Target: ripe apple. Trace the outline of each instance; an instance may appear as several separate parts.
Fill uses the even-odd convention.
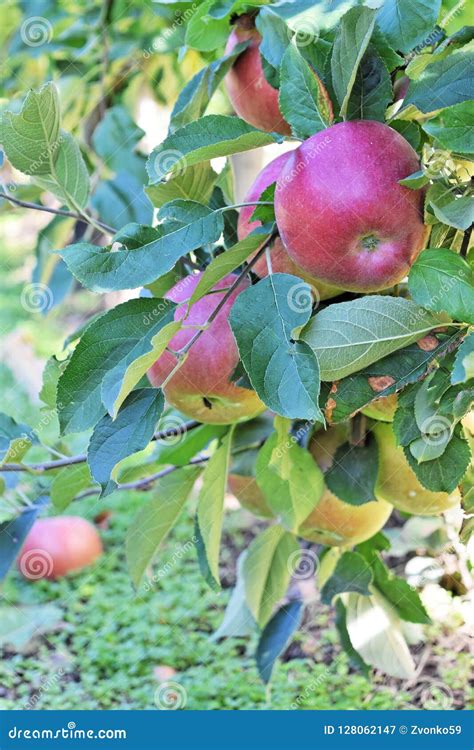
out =
[[[423,223],[423,207],[424,189],[412,190],[399,185],[400,180],[419,170],[420,164],[416,152],[400,134],[386,125],[375,121],[350,121],[337,124],[309,138],[291,153],[280,174],[275,197],[276,220],[283,243],[293,261],[311,275],[327,283],[355,292],[373,292],[390,287],[402,280],[425,243],[429,229]]]
[[[290,259],[280,238],[278,237],[274,240],[271,250],[271,265],[274,273],[286,273],[299,276],[314,289],[321,300],[330,298],[340,293],[339,289],[325,284],[308,275]],[[291,152],[287,152],[272,160],[259,174],[244,198],[243,203],[250,203],[258,200],[265,189],[270,185],[278,180],[282,169],[289,159]],[[261,225],[261,221],[249,221],[256,206],[243,206],[240,211],[237,228],[238,237],[241,241],[252,231]],[[268,275],[267,259],[263,255],[252,269],[261,278]]]
[[[21,550],[17,563],[20,571],[27,578],[34,580],[45,578],[52,579],[61,577],[72,571],[77,571],[93,563],[103,552],[100,536],[94,526],[83,518],[74,516],[60,516],[37,520],[30,531]]]
[[[244,15],[239,18],[227,42],[225,52],[230,54],[239,43],[250,41],[249,45],[239,56],[225,78],[225,83],[228,94],[235,111],[241,118],[255,127],[268,132],[277,132],[283,135],[291,135],[291,128],[281,115],[278,102],[278,90],[272,87],[265,78],[259,51],[261,36],[253,25],[253,20]]]
[[[170,404],[187,416],[204,423],[227,424],[249,419],[263,411],[265,407],[253,390],[237,386],[230,380],[239,360],[238,350],[228,322],[229,313],[236,298],[249,283],[241,284],[232,294],[211,324],[190,348],[187,358],[164,387],[164,395]],[[227,290],[236,278],[235,274],[230,274],[215,285],[213,291],[194,304],[185,320],[185,326],[171,340],[168,348],[148,371],[148,378],[154,387],[160,387],[178,362],[174,352],[181,350],[208,319],[224,295],[215,290]],[[188,276],[177,283],[165,296],[174,302],[179,303],[174,316],[175,320],[183,320],[188,312],[188,302],[202,274],[198,273]]]
[[[314,509],[300,526],[298,534],[304,538],[317,543],[333,546],[342,546],[358,544],[370,538],[384,526],[392,511],[392,506],[383,500],[374,501],[358,506],[352,506],[340,500],[326,486]],[[310,451],[322,471],[326,472],[332,464],[336,449],[347,440],[346,430],[341,427],[332,427],[325,431],[319,431],[311,439],[309,446]]]
[[[437,515],[460,504],[460,494],[458,490],[450,494],[443,492],[434,492],[424,488],[417,478],[406,459],[402,448],[398,446],[391,425],[378,422],[373,429],[379,450],[379,471],[376,489],[376,497],[391,503],[394,507],[402,511],[418,515]]]

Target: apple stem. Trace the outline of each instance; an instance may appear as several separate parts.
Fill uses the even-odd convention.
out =
[[[360,413],[355,415],[351,421],[350,432],[350,436],[349,440],[350,444],[356,447],[363,447],[365,443],[367,431],[367,420],[364,414]]]

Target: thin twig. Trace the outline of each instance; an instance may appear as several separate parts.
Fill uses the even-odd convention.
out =
[[[87,454],[80,454],[75,456],[67,457],[53,461],[33,464],[15,464],[11,463],[0,465],[0,473],[5,472],[20,472],[29,471],[39,473],[79,464],[87,461]],[[159,441],[187,433],[192,430],[201,425],[201,423],[194,420],[179,426],[160,431],[153,435],[152,441]]]
[[[94,220],[86,214],[81,214],[66,210],[53,208],[21,200],[6,193],[0,191],[0,197],[12,203],[21,207],[40,211],[57,215],[64,216],[88,223],[95,227],[97,225],[103,230],[109,234],[115,234],[117,230],[103,222],[98,220]]]

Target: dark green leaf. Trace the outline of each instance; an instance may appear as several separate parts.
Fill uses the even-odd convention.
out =
[[[462,257],[447,249],[440,248],[424,250],[410,269],[408,286],[411,297],[422,306],[435,312],[446,312],[456,320],[470,323],[474,323],[474,274],[470,266]]]
[[[434,112],[434,111],[467,101],[472,100],[472,80],[474,73],[474,49],[461,49],[453,52],[445,58],[434,62],[427,67],[416,81],[412,81],[403,103],[404,108],[414,104],[417,109],[424,113]]]
[[[256,654],[257,667],[261,678],[266,685],[270,681],[275,662],[278,657],[284,650],[294,632],[299,628],[302,619],[303,603],[300,601],[292,601],[279,609],[265,627],[260,638]]]
[[[441,8],[441,0],[401,0],[385,0],[377,16],[377,23],[393,48],[407,54],[417,45],[426,41],[436,22]]]
[[[308,320],[312,304],[310,287],[296,277],[286,274],[273,274],[241,293],[232,307],[229,320],[246,371],[254,388],[264,403],[278,414],[291,418],[306,418],[324,421],[318,404],[319,390],[319,376],[318,363],[307,344],[292,339]]]
[[[393,96],[392,85],[390,75],[383,61],[370,45],[368,50],[363,57],[359,66],[351,93],[347,108],[347,119],[351,120],[358,119],[385,121],[385,111]]]
[[[365,446],[354,446],[349,443],[345,443],[338,448],[335,454],[334,463],[325,475],[325,481],[328,487],[339,499],[351,505],[362,505],[375,499],[375,487],[378,471],[378,451],[376,441],[369,435]]]
[[[474,333],[470,333],[465,339],[457,351],[453,368],[451,382],[454,384],[463,383],[474,377]]]
[[[369,586],[372,582],[372,573],[370,567],[365,559],[359,554],[355,552],[344,552],[337,562],[335,569],[321,590],[321,599],[324,604],[330,605],[334,597],[342,593],[351,591],[356,592],[362,595],[370,595]]]
[[[439,221],[462,231],[469,229],[474,222],[474,195],[466,195],[456,198],[446,195],[442,198],[432,199],[429,201],[435,215]]]
[[[86,287],[97,292],[131,289],[150,283],[171,270],[177,261],[184,255],[206,244],[217,241],[223,229],[222,212],[214,212],[200,204],[195,203],[196,210],[193,218],[189,217],[189,223],[180,226],[167,234],[163,234],[161,230],[136,224],[129,224],[114,236],[114,244],[120,244],[120,248],[96,246],[84,242],[69,246],[60,252],[73,275]]]
[[[331,123],[331,113],[322,90],[323,86],[293,43],[289,44],[281,62],[279,105],[285,120],[290,124],[293,135],[299,138],[304,139],[327,128]]]
[[[119,461],[145,448],[151,440],[158,420],[163,410],[164,402],[162,391],[158,389],[144,388],[132,392],[125,400],[117,416],[114,420],[107,413],[95,426],[88,448],[88,462],[93,478],[104,487],[108,484],[114,468]]]
[[[374,576],[374,584],[394,607],[400,618],[406,621],[423,624],[429,624],[431,621],[417,591],[413,588],[403,579],[390,572],[379,556],[374,556],[371,563]]]
[[[443,147],[460,154],[474,154],[474,108],[471,102],[464,103],[464,102],[443,110],[435,117],[424,123],[422,127],[426,132],[438,141]]]
[[[366,7],[357,7],[347,11],[337,29],[331,60],[332,83],[340,106],[340,116],[345,117],[347,112],[350,96],[353,88],[360,63],[368,47],[375,23],[376,11]]]
[[[459,427],[457,427],[443,454],[439,457],[433,460],[418,463],[411,453],[408,446],[404,448],[405,456],[421,484],[428,489],[437,492],[453,492],[463,477],[471,461],[471,453],[468,442],[462,438]]]
[[[173,319],[175,305],[166,300],[140,298],[131,300],[120,305],[94,320],[85,331],[58,383],[58,406],[59,418],[62,431],[77,432],[93,427],[106,411],[102,401],[102,384],[108,373],[115,370],[117,382],[121,373],[124,377],[129,365],[152,348],[152,339],[161,329]]]
[[[0,524],[0,582],[4,579],[21,548],[38,514],[48,502],[49,498],[45,496],[40,496],[31,507],[26,508],[20,515],[13,519]]]

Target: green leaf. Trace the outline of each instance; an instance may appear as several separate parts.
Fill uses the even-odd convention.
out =
[[[270,5],[261,9],[256,18],[256,26],[262,38],[259,47],[260,53],[264,59],[276,72],[280,67],[284,54],[288,47],[291,36],[291,32],[285,20],[280,17]]]
[[[369,586],[372,582],[372,573],[370,567],[365,559],[359,554],[355,552],[344,552],[337,562],[334,572],[326,582],[321,590],[321,599],[324,604],[330,605],[335,596],[345,592],[356,592],[362,595],[370,596]]]
[[[58,407],[59,419],[62,431],[77,432],[93,427],[105,412],[101,394],[103,382],[108,372],[115,370],[114,383],[125,376],[130,365],[136,360],[152,348],[152,339],[173,317],[175,305],[167,300],[141,298],[130,300],[109,311],[93,321],[85,331],[58,383]]]
[[[22,423],[17,423],[12,417],[0,412],[0,464],[5,463],[15,463],[20,462],[33,443],[38,443],[35,431],[27,425]]]
[[[25,174],[34,175],[44,175],[51,174],[51,168],[56,158],[60,140],[60,114],[58,93],[54,83],[48,82],[41,87],[39,91],[30,91],[25,100],[20,112],[16,114],[8,111],[3,113],[0,131],[0,141],[11,164]]]
[[[319,360],[322,380],[337,380],[360,370],[393,352],[405,347],[421,338],[429,331],[440,324],[440,320],[410,300],[388,296],[372,295],[351,301],[333,304],[316,314],[305,328],[301,338],[309,344]]]
[[[62,513],[80,492],[90,486],[93,482],[88,465],[84,463],[67,467],[58,472],[51,483],[51,500],[54,507],[58,512]]]
[[[199,497],[197,515],[197,521],[203,543],[209,571],[216,586],[220,588],[219,567],[219,558],[224,510],[224,497],[226,492],[232,437],[232,428],[224,437],[221,444],[207,463],[203,477],[202,486]]]
[[[246,604],[245,595],[245,584],[243,574],[243,565],[247,552],[245,551],[238,557],[236,584],[232,592],[225,611],[223,619],[219,627],[212,635],[210,640],[214,642],[225,637],[242,637],[251,635],[256,629],[256,624]]]
[[[324,99],[321,89],[323,86],[293,43],[289,44],[281,62],[279,103],[281,112],[286,121],[290,124],[293,135],[299,138],[304,139],[327,128],[331,123],[331,118],[327,103]]]
[[[63,617],[63,610],[59,607],[52,604],[47,604],[24,606],[15,605],[9,606],[1,606],[0,611],[0,645],[1,649],[8,647],[19,653],[29,642],[33,637],[37,637],[59,627]]]
[[[423,187],[429,183],[429,179],[424,172],[421,170],[399,181],[400,184],[413,190],[417,190]]]
[[[244,572],[247,604],[254,618],[260,627],[264,627],[271,617],[274,607],[285,593],[294,568],[292,556],[299,554],[299,546],[294,535],[277,526],[271,526],[254,539],[249,548],[247,556],[244,562]]]
[[[411,453],[408,447],[404,447],[405,456],[421,484],[428,489],[437,492],[453,492],[463,477],[471,462],[471,453],[468,442],[462,438],[458,426],[441,456],[436,459],[419,463]]]
[[[114,468],[118,462],[131,455],[144,449],[149,443],[154,433],[157,422],[163,410],[164,402],[162,391],[158,389],[148,388],[143,388],[132,392],[125,400],[115,420],[107,414],[97,423],[92,434],[88,448],[88,462],[92,476],[104,489],[109,482]]]
[[[114,419],[126,398],[164,351],[168,344],[181,327],[181,321],[173,321],[163,326],[149,341],[149,350],[130,363],[124,371],[121,364],[106,373],[102,385],[102,400],[108,412]]]
[[[128,568],[134,585],[137,589],[146,570],[151,563],[160,545],[175,524],[195,483],[200,471],[198,467],[189,467],[174,471],[163,477],[155,483],[151,499],[138,512],[134,518],[127,532],[125,545]]]
[[[416,344],[411,345],[385,357],[369,366],[358,373],[345,378],[338,383],[337,391],[330,394],[332,408],[331,422],[338,422],[343,421],[375,399],[390,395],[421,378],[435,359],[444,356],[449,346],[454,345],[457,338],[462,337],[462,333],[456,332],[448,335],[437,334],[439,344],[432,350],[426,351]]]
[[[189,302],[190,306],[207,294],[215,285],[238,267],[268,239],[270,234],[257,231],[252,233],[225,252],[215,257],[205,269],[193,293]]]
[[[116,105],[107,110],[104,116],[95,129],[92,136],[92,143],[95,150],[109,169],[118,172],[123,171],[124,161],[127,165],[127,171],[131,173],[134,162],[134,158],[141,162],[132,152],[145,133],[134,121],[126,108],[121,105]]]
[[[375,23],[376,11],[365,7],[357,7],[350,10],[344,15],[340,24],[337,29],[333,49],[331,61],[332,82],[340,107],[340,116],[345,118],[351,93],[355,82],[357,71],[363,56],[368,47]]]
[[[401,622],[396,612],[390,604],[378,591],[374,590],[370,598],[356,593],[349,593],[345,599],[347,631],[352,645],[364,661],[371,666],[381,670],[387,674],[402,679],[413,679],[415,675],[415,665],[402,631]]]
[[[435,117],[426,122],[422,126],[424,131],[434,138],[445,148],[460,154],[474,154],[474,110],[472,102],[468,103],[463,102],[443,110]]]
[[[412,81],[403,103],[404,108],[414,104],[418,110],[424,113],[428,113],[467,101],[472,100],[472,78],[474,74],[474,48],[455,50],[445,58],[434,62],[427,67],[416,81]]]
[[[347,623],[346,608],[340,598],[337,598],[335,604],[336,618],[335,623],[339,636],[342,647],[347,654],[353,667],[361,671],[367,677],[369,673],[369,668],[360,655],[352,646],[347,628]]]
[[[27,508],[19,515],[0,524],[0,582],[4,579],[18,554],[39,513],[48,502],[49,498],[45,496],[39,496],[33,505]]]
[[[324,481],[322,473],[309,452],[301,447],[287,435],[284,444],[279,441],[278,435],[274,433],[268,439],[259,451],[256,461],[256,480],[260,490],[264,493],[267,503],[286,528],[295,531],[311,512],[321,496],[324,488]],[[279,461],[280,457],[285,462]]]
[[[293,340],[297,332],[308,320],[312,303],[310,287],[298,278],[287,274],[272,274],[240,294],[231,310],[229,321],[238,346],[242,361],[253,387],[266,405],[278,414],[291,418],[304,418],[325,421],[318,405],[319,389],[319,370],[317,362],[306,343]]]
[[[61,131],[57,142],[58,146],[55,152],[55,160],[50,174],[43,174],[34,177],[34,181],[41,187],[52,192],[61,200],[75,210],[82,209],[87,203],[89,192],[89,177],[87,168],[78,145],[72,136],[64,131]]]
[[[186,169],[167,181],[152,185],[146,188],[146,193],[153,204],[156,208],[160,208],[166,203],[178,199],[193,200],[202,204],[208,204],[218,176],[212,168],[210,162],[202,162]]]
[[[447,312],[453,319],[474,324],[474,274],[469,264],[462,257],[447,249],[440,248],[424,250],[410,269],[408,286],[411,297],[422,306],[435,312]]]
[[[454,384],[463,383],[472,378],[474,378],[474,333],[470,333],[465,339],[459,348],[456,354],[453,368],[451,382]]]
[[[283,605],[275,614],[265,627],[260,637],[257,649],[256,656],[257,667],[262,681],[266,684],[270,681],[276,659],[285,649],[293,633],[297,631],[301,624],[303,608],[303,602],[299,600],[295,600]]]
[[[357,72],[347,107],[347,119],[351,120],[358,119],[374,120],[385,122],[385,112],[388,105],[392,100],[393,93],[390,75],[381,57],[370,46],[368,51],[364,54]]]
[[[206,67],[202,69],[188,82],[179,95],[171,114],[170,123],[170,133],[190,122],[199,119],[204,113],[210,100],[226,74],[230,69],[237,58],[248,45],[246,42],[235,46],[231,53],[225,55],[221,58],[212,62]],[[195,200],[197,196],[192,196]]]
[[[119,243],[121,247],[113,250],[113,245],[102,247],[83,242],[69,246],[60,251],[70,271],[85,287],[97,292],[103,292],[135,288],[150,283],[171,270],[178,260],[184,255],[204,245],[218,240],[223,230],[223,222],[222,213],[213,211],[197,203],[194,217],[189,216],[189,223],[180,226],[167,234],[162,234],[162,230],[136,224],[129,224],[114,236],[113,244]]]
[[[275,142],[282,142],[284,138],[274,133],[265,133],[254,128],[238,118],[219,115],[209,115],[186,125],[167,137],[164,142],[153,150],[148,160],[147,169],[150,179],[150,184],[156,184],[163,180],[170,172],[173,174],[191,166],[210,159],[250,150]]]
[[[214,4],[214,0],[206,0],[201,5],[195,6],[187,24],[185,41],[187,46],[202,51],[213,51],[224,44],[229,32],[229,21],[227,17],[221,18],[214,18],[208,13]]]
[[[474,222],[474,195],[466,195],[455,198],[451,195],[447,194],[437,199],[430,199],[430,193],[428,196],[429,203],[432,208],[435,215],[439,221],[462,231],[469,229]]]
[[[428,624],[431,622],[429,617],[417,591],[413,588],[403,579],[393,574],[386,566],[379,556],[377,555],[372,558],[371,564],[374,577],[374,584],[396,610],[399,617],[406,621],[423,624]]]
[[[366,444],[362,446],[354,446],[347,442],[340,446],[336,451],[333,464],[325,475],[325,482],[331,492],[344,502],[349,504],[358,506],[375,500],[375,488],[378,472],[378,451],[376,443],[372,437],[368,436]]]
[[[406,54],[412,50],[416,45],[426,41],[435,26],[441,7],[441,0],[401,0],[385,0],[377,15],[377,23],[393,48]]]
[[[101,220],[113,227],[117,224],[123,226],[130,223],[151,224],[153,219],[153,206],[143,190],[143,179],[138,180],[136,176],[128,172],[120,172],[113,179],[100,182],[91,199],[91,203]],[[124,159],[126,165],[129,159]]]

